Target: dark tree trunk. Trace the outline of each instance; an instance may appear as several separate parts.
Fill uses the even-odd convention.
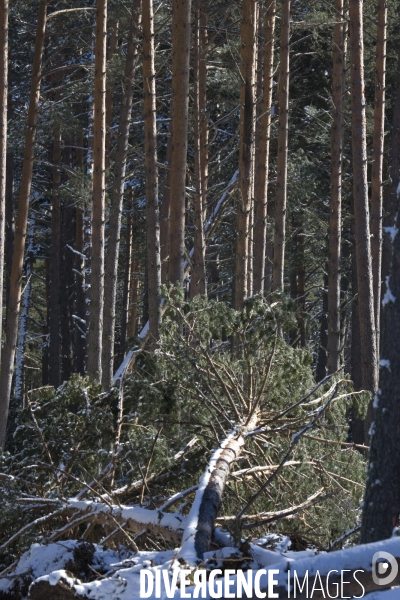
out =
[[[284,273],[286,234],[287,173],[288,145],[289,107],[289,82],[290,24],[291,0],[282,0],[281,38],[278,101],[279,115],[278,148],[275,220],[274,255],[273,280],[272,287],[274,291],[284,289]]]
[[[373,282],[372,271],[368,195],[367,176],[366,127],[364,85],[363,30],[363,0],[350,0],[350,38],[352,121],[353,194],[354,198],[355,233],[358,282],[358,302],[360,322],[362,387],[374,395],[377,390],[377,364],[376,337],[374,316]]]
[[[161,273],[160,250],[160,233],[158,199],[157,137],[156,108],[155,56],[154,41],[154,25],[153,0],[143,0],[143,78],[144,100],[145,136],[145,163],[146,185],[146,240],[147,254],[148,288],[149,333],[153,347],[158,342],[161,319]]]
[[[264,292],[265,280],[267,216],[269,158],[273,82],[274,38],[276,14],[276,0],[270,0],[267,4],[265,31],[262,99],[261,106],[261,113],[256,140],[258,153],[255,169],[255,193],[254,242],[254,293]]]
[[[187,153],[188,112],[189,88],[190,46],[190,30],[191,0],[172,0],[172,153],[171,164],[170,209],[169,254],[169,283],[183,285],[185,249],[185,196]]]
[[[13,257],[10,282],[10,294],[7,312],[6,341],[1,354],[0,396],[0,447],[4,448],[6,436],[8,416],[18,330],[18,324],[22,287],[21,283],[29,207],[29,200],[31,188],[36,130],[40,93],[42,61],[47,17],[47,0],[41,0],[39,4],[38,20],[35,41],[32,78],[26,129],[25,134],[25,146],[19,200],[18,212],[16,224]]]
[[[106,68],[107,7],[107,0],[97,0],[96,13],[95,62],[94,85],[94,124],[93,147],[93,183],[91,265],[90,309],[88,343],[88,374],[92,380],[102,382],[102,347],[104,296],[104,246],[105,224],[105,123]]]
[[[341,302],[340,293],[341,271],[341,245],[342,209],[341,205],[342,197],[342,173],[343,151],[344,116],[345,66],[345,33],[343,0],[335,0],[336,22],[334,27],[333,46],[333,119],[331,137],[331,187],[329,225],[329,253],[328,288],[328,372],[333,373],[337,371],[340,365],[341,331],[340,306]]]
[[[109,389],[112,385],[114,364],[116,304],[116,297],[121,225],[128,142],[131,119],[133,90],[133,83],[138,51],[136,40],[141,21],[141,0],[135,0],[132,11],[127,54],[125,64],[121,112],[118,130],[115,171],[110,212],[105,279],[103,348],[102,353],[102,365],[103,369],[102,382],[105,389]]]
[[[50,293],[49,314],[49,383],[57,389],[61,382],[60,356],[61,352],[60,343],[60,319],[61,309],[60,270],[61,240],[61,204],[59,190],[61,182],[61,132],[60,125],[56,124],[54,131],[53,154],[52,158],[53,166],[53,190],[50,255],[50,284],[49,289]]]

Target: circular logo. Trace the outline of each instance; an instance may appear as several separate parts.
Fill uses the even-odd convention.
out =
[[[379,551],[373,555],[372,564],[372,576],[374,583],[381,586],[385,586],[391,584],[396,578],[398,574],[398,565],[394,556],[387,552],[383,551]]]

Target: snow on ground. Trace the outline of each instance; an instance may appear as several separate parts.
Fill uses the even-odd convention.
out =
[[[5,592],[11,592],[16,584],[26,578],[38,584],[45,582],[54,587],[62,580],[64,585],[74,590],[78,596],[92,600],[133,600],[144,597],[141,593],[141,571],[145,570],[153,574],[156,582],[158,573],[159,586],[154,585],[152,593],[147,597],[151,600],[158,598],[197,598],[194,587],[185,587],[186,595],[175,585],[190,575],[188,565],[183,561],[177,561],[179,549],[167,551],[150,551],[134,553],[130,552],[105,550],[99,545],[93,545],[94,552],[91,563],[94,581],[83,582],[69,571],[81,542],[70,540],[45,545],[35,544],[22,556],[14,570],[0,580],[0,597]],[[260,569],[268,569],[260,578],[261,589],[266,589],[268,581],[268,570],[276,570],[274,576],[280,589],[287,589],[287,570],[295,571],[299,577],[308,572],[311,577],[319,571],[322,575],[332,569],[340,570],[371,569],[371,549],[367,546],[358,546],[328,554],[323,552],[316,556],[315,550],[296,552],[290,550],[290,540],[282,536],[271,535],[249,544],[246,554],[252,557],[245,566],[255,573]],[[222,570],[227,567],[226,561],[240,560],[241,554],[237,548],[231,546],[205,554],[205,560],[209,568]],[[373,551],[382,549],[396,556],[400,556],[400,538],[394,538],[375,544]],[[365,596],[366,600],[400,600],[400,588],[382,592],[374,592]],[[224,581],[220,580],[218,584],[220,591],[219,597],[224,598],[226,589]],[[234,572],[232,570],[230,592],[236,589]],[[207,598],[211,598],[208,589]]]

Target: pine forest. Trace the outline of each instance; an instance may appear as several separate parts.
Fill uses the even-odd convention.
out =
[[[400,600],[400,129],[400,4],[393,0],[0,0],[0,600],[134,600],[138,598],[355,598]]]

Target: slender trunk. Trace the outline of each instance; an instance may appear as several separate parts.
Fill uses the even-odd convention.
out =
[[[287,177],[288,139],[289,95],[289,70],[290,14],[291,0],[282,0],[281,36],[279,81],[278,94],[279,121],[278,140],[277,176],[276,193],[275,224],[274,253],[273,278],[273,283],[272,287],[273,291],[284,289],[285,234],[286,228]]]
[[[170,214],[170,193],[171,171],[172,149],[172,119],[169,126],[169,133],[167,141],[166,154],[166,163],[168,167],[163,188],[162,201],[160,207],[160,239],[161,261],[161,278],[162,284],[166,284],[168,279],[169,246]]]
[[[254,155],[255,133],[255,89],[256,79],[255,75],[256,57],[256,28],[257,0],[242,0],[241,47],[241,85],[240,98],[241,108],[239,132],[239,191],[237,207],[237,231],[235,277],[234,305],[237,310],[241,309],[248,294],[248,259],[250,214],[252,206],[254,187]]]
[[[27,238],[26,265],[25,272],[25,281],[26,281],[21,303],[22,307],[19,322],[15,375],[15,389],[14,394],[16,402],[20,408],[23,402],[25,347],[26,341],[29,313],[31,301],[32,281],[31,280],[32,274],[34,247],[33,249],[34,241],[35,221],[33,217],[30,221],[29,231]]]
[[[130,206],[128,211],[126,227],[125,259],[124,279],[123,290],[121,325],[120,340],[118,358],[120,363],[122,362],[125,354],[127,333],[129,302],[130,281],[131,273],[132,249],[132,211]]]
[[[4,448],[14,365],[15,351],[16,347],[21,295],[21,283],[28,215],[34,156],[34,149],[40,92],[42,57],[44,45],[47,11],[47,0],[41,0],[39,4],[39,10],[34,53],[32,79],[25,139],[25,144],[18,211],[15,234],[13,260],[11,273],[9,305],[7,312],[6,340],[2,353],[0,384],[0,447]]]
[[[14,240],[14,160],[14,152],[8,152],[6,161],[7,165],[6,184],[6,219],[5,242],[5,284],[6,292],[5,296],[6,310],[8,306],[10,291],[10,282]]]
[[[377,358],[374,316],[373,285],[370,240],[367,174],[366,129],[364,87],[363,30],[363,0],[350,0],[350,36],[351,60],[352,133],[353,177],[353,186],[358,288],[358,301],[360,321],[362,385],[364,389],[369,391],[374,395],[377,390]]]
[[[204,222],[206,214],[208,166],[208,123],[206,101],[206,84],[207,36],[207,18],[208,4],[207,0],[196,0],[195,19],[195,47],[194,102],[194,152],[196,187],[194,215],[194,243],[193,262],[190,285],[190,297],[206,294],[205,248]]]
[[[110,165],[111,133],[113,118],[114,97],[115,85],[115,77],[113,74],[107,77],[106,104],[106,170],[108,170]],[[115,21],[112,26],[109,46],[107,60],[109,62],[113,59],[118,47],[119,22]]]
[[[96,18],[94,93],[93,181],[92,232],[90,307],[88,344],[88,375],[92,380],[101,381],[102,377],[102,347],[104,292],[104,232],[105,210],[105,106],[106,84],[106,52],[107,30],[107,0],[97,0]]]
[[[75,253],[74,257],[75,287],[75,298],[74,317],[74,342],[75,368],[77,373],[84,375],[85,371],[86,341],[86,313],[85,290],[85,268],[84,245],[84,208],[77,204],[75,218]],[[76,143],[77,147],[76,154],[76,165],[78,170],[83,174],[84,170],[83,135],[83,131],[80,122],[78,132]]]
[[[397,86],[393,120],[393,128],[389,158],[391,184],[385,197],[385,218],[382,273],[385,281],[382,291],[382,322],[379,388],[374,404],[375,411],[373,432],[370,445],[369,465],[363,507],[361,538],[363,542],[390,538],[393,534],[394,527],[399,527],[400,499],[398,482],[400,475],[399,430],[400,426],[400,366],[399,361],[400,353],[399,342],[400,308],[399,303],[400,297],[399,264],[400,260],[399,211],[399,195],[398,191],[400,166],[400,56],[399,54]]]
[[[187,150],[188,115],[190,57],[191,0],[172,0],[172,146],[170,192],[169,262],[169,283],[183,285],[184,271],[185,241],[185,197]]]
[[[400,177],[400,53],[397,68],[397,85],[393,116],[392,133],[388,160],[389,168],[389,172],[391,184],[387,188],[384,199],[384,209],[383,230],[384,234],[383,239],[382,268],[382,305],[392,300],[392,294],[390,288],[390,283],[393,254],[393,242],[394,238],[397,234],[396,223],[397,219]],[[386,320],[382,321],[381,337],[385,338],[386,333],[384,329]]]
[[[345,63],[345,41],[344,8],[343,0],[335,0],[336,23],[334,27],[333,44],[333,119],[331,135],[331,187],[329,225],[329,255],[328,278],[328,373],[335,373],[340,366],[341,328],[340,309],[341,255],[341,223],[342,173],[343,151],[344,115]]]
[[[376,347],[379,355],[381,293],[382,234],[383,176],[384,131],[385,109],[386,63],[387,11],[387,0],[378,0],[378,7],[376,61],[375,98],[374,119],[372,176],[371,181],[371,243],[374,301],[376,337]]]
[[[328,295],[327,293],[328,277],[326,273],[324,276],[324,285],[322,293],[322,312],[320,320],[320,327],[319,346],[316,373],[316,380],[318,382],[325,378],[327,369],[327,354],[328,332],[328,319],[327,315],[328,309]]]
[[[306,345],[306,323],[305,319],[306,313],[306,290],[305,285],[306,281],[305,258],[304,230],[301,225],[297,234],[297,262],[298,284],[298,312],[299,310],[298,322],[300,338],[300,346],[304,348]]]
[[[5,242],[6,205],[7,177],[7,121],[8,81],[8,26],[9,4],[8,0],[0,0],[0,341],[2,337],[3,323],[3,292],[5,252],[6,243]]]
[[[157,138],[156,107],[155,53],[154,46],[154,27],[153,0],[143,0],[143,78],[144,100],[145,138],[146,207],[146,227],[147,249],[148,284],[149,334],[153,345],[158,341],[161,318],[161,272],[160,249],[160,232],[158,198]]]
[[[136,65],[138,48],[135,41],[141,21],[141,0],[135,0],[133,4],[127,54],[125,65],[121,112],[118,131],[114,178],[109,221],[109,232],[107,248],[107,256],[105,277],[103,349],[102,363],[103,369],[102,383],[105,389],[109,389],[112,384],[114,365],[114,359],[116,304],[116,296],[121,225],[129,132],[131,120],[133,89],[133,82]]]
[[[132,251],[131,266],[130,279],[129,302],[128,314],[127,331],[127,339],[132,338],[136,336],[138,316],[139,281],[138,272],[138,267],[139,267],[135,253],[135,248],[132,243]]]
[[[68,381],[73,371],[73,365],[74,359],[72,339],[73,318],[72,317],[73,306],[71,301],[73,295],[74,279],[72,258],[70,249],[73,245],[75,237],[74,216],[74,207],[66,197],[62,205],[61,236],[60,271],[60,305],[61,309],[60,318],[60,329],[62,341],[61,349],[62,360],[61,365],[62,369],[62,381]]]
[[[276,0],[268,0],[266,15],[263,74],[263,86],[259,132],[257,139],[258,145],[258,158],[255,171],[255,212],[254,235],[254,293],[264,293],[265,281],[267,218],[268,186],[269,160],[269,153],[271,129],[271,117],[273,82],[274,40],[276,13]]]
[[[52,155],[53,169],[53,192],[52,211],[51,234],[50,265],[50,282],[49,289],[50,293],[49,312],[49,383],[57,389],[61,382],[60,353],[60,303],[61,299],[60,288],[60,265],[61,243],[61,206],[59,190],[61,182],[61,132],[60,125],[58,122],[54,128],[53,157]],[[58,93],[56,100],[60,99]]]

